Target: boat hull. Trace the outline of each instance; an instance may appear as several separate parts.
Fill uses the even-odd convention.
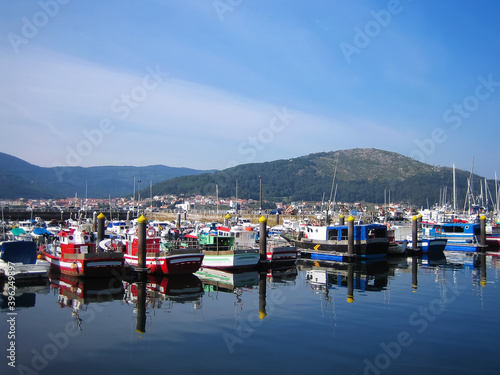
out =
[[[277,246],[273,247],[268,247],[266,254],[267,260],[272,264],[292,264],[296,262],[298,255],[298,249],[294,246]]]
[[[122,271],[124,264],[123,254],[119,253],[108,253],[102,252],[91,254],[77,254],[81,257],[76,256],[73,258],[63,258],[56,256],[41,249],[40,252],[50,264],[53,271],[67,275],[82,277],[108,277],[113,275],[114,273]]]
[[[202,265],[203,267],[225,269],[236,269],[256,267],[260,259],[260,255],[257,248],[250,250],[239,250],[217,251],[205,250],[204,252],[205,256]]]
[[[192,254],[183,254],[152,257],[146,257],[146,266],[149,270],[151,274],[178,275],[195,273],[201,266],[205,255],[199,253]],[[136,256],[125,254],[125,261],[127,265],[134,267],[138,267],[138,257]]]
[[[345,258],[348,254],[348,246],[347,241],[323,241],[317,240],[313,241],[308,239],[293,240],[293,242],[297,248],[303,249],[311,254],[316,252],[321,254],[328,253],[332,253],[340,258]],[[372,257],[376,258],[386,256],[387,254],[389,244],[388,240],[376,240],[372,242],[364,241],[357,241],[354,245],[354,255],[363,258]]]

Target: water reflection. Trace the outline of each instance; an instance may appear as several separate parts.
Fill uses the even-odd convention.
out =
[[[128,304],[134,306],[134,311],[137,315],[136,324],[136,331],[140,334],[146,333],[146,323],[149,311],[155,314],[156,310],[166,309],[167,311],[171,310],[176,303],[179,304],[192,303],[195,310],[201,308],[202,298],[204,293],[202,284],[199,278],[193,274],[169,276],[157,276],[142,274],[134,282],[124,281],[125,294],[124,301]]]
[[[72,315],[77,323],[81,331],[81,324],[82,320],[80,317],[80,311],[87,311],[89,304],[96,304],[108,302],[115,300],[122,300],[124,293],[124,289],[121,280],[115,277],[99,278],[82,278],[51,272],[49,275],[50,285],[58,294],[57,301],[60,307],[72,309]]]
[[[50,291],[49,280],[46,278],[37,278],[35,279],[28,279],[20,281],[16,280],[15,287],[15,310],[34,307],[36,303],[36,294],[48,294]],[[0,311],[5,312],[9,311],[8,300],[8,289],[9,285],[7,280],[0,280]]]
[[[306,283],[310,284],[312,289],[318,293],[323,292],[326,296],[330,290],[342,288],[347,288],[347,301],[350,303],[354,302],[354,290],[364,293],[367,292],[378,292],[384,290],[388,286],[389,266],[387,260],[370,262],[349,262],[319,261],[301,260],[298,265],[299,270],[306,271]]]

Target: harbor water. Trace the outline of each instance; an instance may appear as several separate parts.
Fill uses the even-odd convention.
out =
[[[500,314],[499,282],[500,260],[496,255],[447,253],[445,258],[430,260],[424,257],[392,258],[370,263],[348,263],[301,260],[292,267],[265,272],[249,271],[234,274],[205,269],[186,277],[150,277],[142,283],[118,278],[82,280],[51,274],[49,280],[16,285],[15,309],[8,310],[8,284],[3,285],[0,326],[1,374],[101,374],[105,373],[234,374],[276,373],[305,374],[499,374],[500,355],[498,319]]]

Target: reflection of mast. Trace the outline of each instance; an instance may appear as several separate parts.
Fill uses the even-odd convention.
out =
[[[267,285],[267,273],[260,273],[259,284],[259,318],[263,320],[266,316],[266,295],[267,289],[266,291]]]

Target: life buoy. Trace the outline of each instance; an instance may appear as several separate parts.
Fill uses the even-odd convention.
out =
[[[156,235],[156,231],[154,227],[149,227],[147,230],[147,236],[150,237],[154,237]]]
[[[466,230],[470,228],[469,227],[467,224],[465,227]]]
[[[440,233],[441,232],[441,228],[440,227],[436,227],[438,228],[435,228],[436,233]]]

